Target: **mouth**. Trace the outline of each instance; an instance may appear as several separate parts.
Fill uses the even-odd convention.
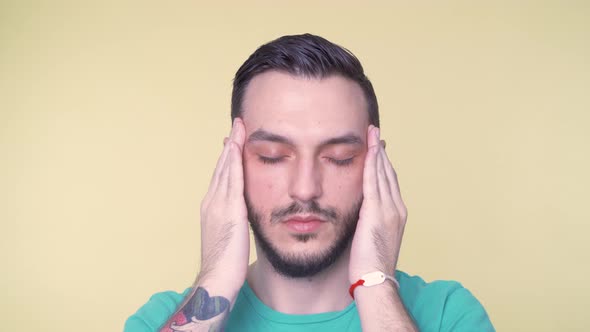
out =
[[[283,222],[287,227],[290,230],[295,233],[312,233],[318,230],[318,228],[322,226],[327,221],[317,216],[292,216],[283,221]]]

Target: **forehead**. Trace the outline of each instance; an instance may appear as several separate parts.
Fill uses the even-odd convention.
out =
[[[294,140],[324,140],[330,136],[336,136],[352,132],[364,138],[368,122],[367,104],[362,90],[356,82],[337,75],[329,76],[321,79],[296,76],[287,73],[275,71],[270,71],[255,76],[247,87],[242,105],[243,113],[242,117],[246,126],[247,135],[256,130],[262,129],[290,137]]]

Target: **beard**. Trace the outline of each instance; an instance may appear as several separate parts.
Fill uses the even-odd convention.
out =
[[[350,210],[343,214],[338,213],[334,208],[323,208],[315,201],[304,203],[294,202],[286,207],[273,210],[270,216],[270,224],[277,223],[290,215],[302,213],[314,214],[322,217],[338,226],[335,240],[326,248],[316,253],[311,254],[281,253],[262,231],[262,216],[254,207],[246,195],[245,199],[250,225],[257,243],[265,256],[277,273],[286,277],[295,278],[311,277],[323,271],[336,262],[350,245],[355,232],[361,206],[362,199],[352,206]],[[293,235],[297,240],[304,243],[318,236],[313,234],[299,234]]]

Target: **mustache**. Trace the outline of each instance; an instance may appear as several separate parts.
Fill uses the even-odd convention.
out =
[[[315,201],[311,201],[307,203],[294,202],[286,207],[277,209],[272,211],[270,220],[271,224],[277,223],[284,219],[288,216],[295,214],[302,214],[300,213],[312,214],[320,216],[330,221],[336,220],[339,217],[335,209],[327,207],[328,208],[323,208]]]

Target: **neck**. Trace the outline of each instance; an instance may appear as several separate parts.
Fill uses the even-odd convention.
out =
[[[247,280],[253,291],[262,302],[276,311],[289,314],[310,314],[344,310],[352,301],[348,293],[348,272],[349,250],[344,253],[332,266],[312,277],[298,278],[291,278],[283,276],[277,273],[258,247],[257,248],[258,260],[250,266],[248,273]]]

